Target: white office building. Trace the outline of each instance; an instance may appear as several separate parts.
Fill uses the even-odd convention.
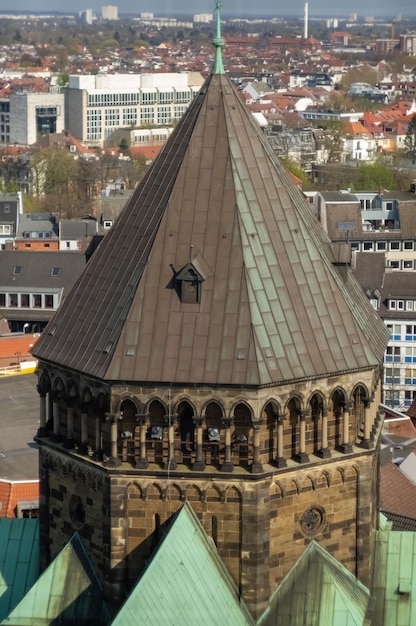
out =
[[[118,20],[118,6],[106,5],[102,7],[102,19],[105,20]]]
[[[66,127],[75,137],[86,144],[102,146],[114,146],[114,137],[118,129],[139,127],[168,126],[181,118],[203,84],[203,77],[198,73],[129,74],[70,76],[67,92],[67,118]]]

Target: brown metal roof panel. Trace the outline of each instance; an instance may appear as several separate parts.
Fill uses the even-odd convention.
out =
[[[177,367],[177,371],[188,371],[188,379],[189,377],[192,361],[192,346],[189,347],[181,347],[181,348],[178,354]]]
[[[160,382],[171,382],[176,381],[177,367],[177,358],[173,357],[165,356],[162,372],[160,376]],[[159,381],[159,375],[157,379]]]

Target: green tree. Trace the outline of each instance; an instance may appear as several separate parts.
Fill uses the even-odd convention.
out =
[[[356,190],[367,191],[376,191],[380,193],[385,189],[397,189],[397,182],[394,170],[388,165],[380,161],[377,161],[373,163],[360,163],[356,170],[356,174],[354,178],[354,187]]]
[[[129,145],[127,139],[124,137],[123,136],[119,144],[120,151],[121,150],[124,154],[124,152],[128,151]]]
[[[404,144],[407,151],[410,152],[416,152],[416,114],[414,114],[411,119],[408,128]]]

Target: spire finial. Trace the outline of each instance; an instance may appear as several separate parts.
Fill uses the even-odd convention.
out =
[[[221,0],[216,0],[215,10],[217,15],[216,16],[217,27],[216,34],[212,42],[216,49],[215,53],[215,57],[214,74],[225,74],[222,57],[222,48],[225,42],[221,36],[221,31],[220,10],[222,5]]]

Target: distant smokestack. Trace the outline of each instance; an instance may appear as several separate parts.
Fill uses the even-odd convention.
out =
[[[308,2],[306,2],[304,8],[304,39],[308,39]]]

